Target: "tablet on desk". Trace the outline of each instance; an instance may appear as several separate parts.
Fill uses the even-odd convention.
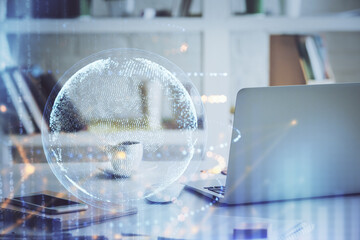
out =
[[[5,198],[5,201],[9,202],[9,204],[20,207],[48,214],[59,214],[73,212],[83,211],[88,208],[86,204],[55,196],[50,195],[43,193],[33,194],[25,196],[20,196],[12,198]]]
[[[137,208],[135,207],[124,205],[118,205],[115,211],[109,211],[102,209],[93,207],[89,205],[87,209],[80,211],[77,205],[77,211],[81,212],[69,212],[69,211],[59,214],[50,214],[27,208],[23,206],[15,205],[10,203],[9,197],[7,201],[4,198],[4,202],[0,202],[0,214],[3,218],[6,225],[17,224],[21,223],[21,226],[25,226],[35,230],[48,231],[65,231],[82,227],[84,227],[116,218],[137,213]],[[27,196],[37,196],[46,195],[51,197],[51,199],[57,198],[61,200],[54,199],[53,205],[64,206],[62,200],[66,200],[65,205],[70,203],[67,201],[84,204],[76,198],[70,195],[68,200],[61,197],[65,194],[61,193],[49,191],[44,191],[31,194]]]

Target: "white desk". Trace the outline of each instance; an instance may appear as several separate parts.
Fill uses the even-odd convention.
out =
[[[210,236],[214,239],[223,239],[230,233],[227,224],[223,221],[234,222],[246,218],[264,218],[284,223],[294,223],[294,220],[302,220],[314,224],[314,231],[300,239],[335,239],[358,240],[360,236],[360,195],[340,197],[302,200],[249,205],[226,206],[218,205],[211,205],[209,199],[188,190],[184,190],[177,201],[170,204],[151,204],[144,200],[138,204],[139,211],[137,214],[120,218],[110,221],[71,231],[74,236],[81,235],[103,235],[112,240],[122,233],[150,234],[154,236],[171,236],[180,239],[183,234],[191,232],[204,232],[199,238],[206,239]],[[25,169],[25,164],[16,164],[7,167],[2,165],[0,183],[1,197],[6,197],[12,190],[17,194],[22,192],[27,193],[44,190],[64,191],[64,189],[50,170],[47,164],[34,164],[36,171],[23,182],[19,180]],[[206,230],[202,223],[206,225],[212,224],[211,229]]]

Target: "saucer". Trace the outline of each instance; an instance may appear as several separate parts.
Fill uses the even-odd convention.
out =
[[[104,166],[106,167],[97,167],[98,171],[99,170],[103,173],[108,176],[122,178],[130,178],[128,177],[123,175],[117,172],[112,168],[108,166]],[[150,163],[145,163],[145,165],[143,165],[147,170],[148,171],[152,171],[156,169],[157,169],[157,165],[149,162]]]
[[[112,169],[108,168],[102,168],[98,167],[98,169],[106,175],[109,176],[114,177],[127,178],[127,177],[119,173]]]

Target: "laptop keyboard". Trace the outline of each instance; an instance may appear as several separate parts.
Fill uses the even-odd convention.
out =
[[[218,194],[224,195],[225,191],[225,186],[212,186],[210,187],[203,187],[206,189],[210,191],[214,192]]]

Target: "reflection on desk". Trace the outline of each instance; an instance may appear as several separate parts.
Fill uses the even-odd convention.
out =
[[[342,239],[359,240],[360,230],[358,226],[360,222],[360,195],[311,199],[293,201],[275,202],[264,204],[254,204],[230,206],[214,204],[207,198],[188,190],[184,190],[178,199],[169,204],[151,204],[145,200],[137,201],[138,214],[121,218],[84,228],[77,229],[70,232],[73,236],[84,235],[102,235],[114,240],[123,233],[141,234],[176,238],[214,239],[225,239],[231,235],[233,224],[240,221],[268,221],[274,224],[279,234],[285,232],[294,225],[300,222],[314,224],[314,230],[300,239],[322,239],[333,240]],[[15,164],[10,166],[2,166],[0,181],[1,197],[5,197],[11,194],[24,194],[43,190],[66,191],[57,180],[47,164],[33,164],[33,173],[29,174],[29,166],[24,164]]]

